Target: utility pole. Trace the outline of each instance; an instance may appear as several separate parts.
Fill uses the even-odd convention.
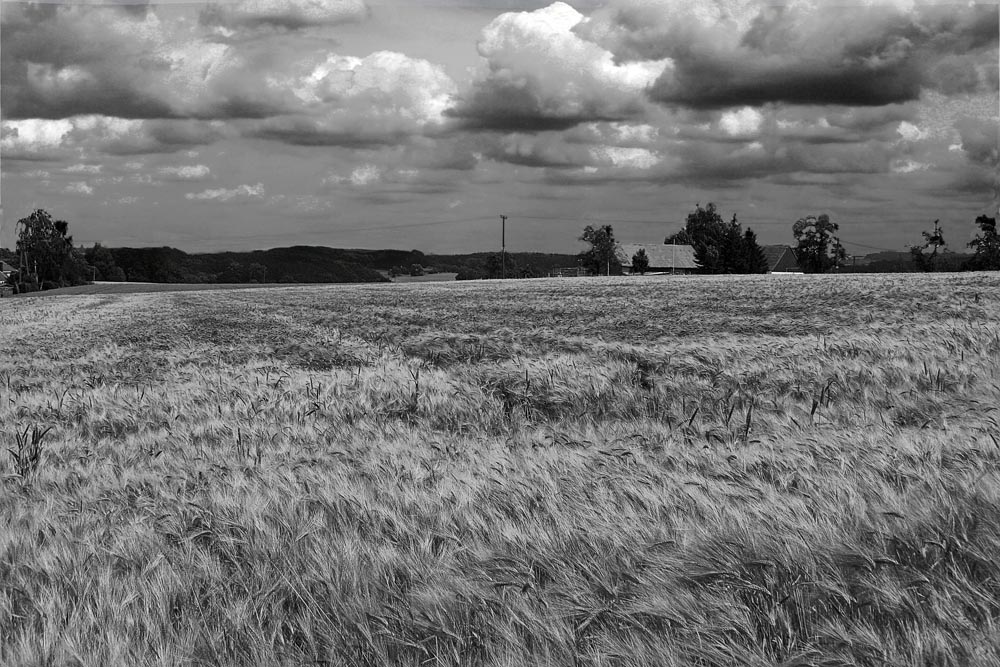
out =
[[[501,264],[501,268],[502,278],[505,278],[505,223],[508,216],[502,214],[500,215],[502,222],[502,243]]]

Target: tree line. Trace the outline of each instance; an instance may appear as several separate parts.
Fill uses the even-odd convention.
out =
[[[923,242],[910,247],[910,251],[913,263],[919,271],[929,272],[940,271],[969,271],[1000,270],[1000,234],[998,234],[996,218],[981,215],[976,218],[975,223],[978,228],[978,234],[966,246],[973,250],[973,255],[967,258],[960,256],[958,261],[946,251],[948,245],[944,237],[944,232],[939,220],[935,220],[933,230],[922,232]]]
[[[464,255],[426,255],[416,250],[354,250],[301,246],[260,251],[189,254],[174,248],[109,248],[98,243],[89,248],[75,247],[66,221],[56,219],[40,208],[17,222],[18,235],[15,252],[0,250],[0,259],[18,268],[6,280],[16,291],[25,292],[82,284],[93,280],[178,283],[315,282],[386,282],[386,274],[416,273],[431,270],[457,273],[457,279],[530,278],[548,275],[551,270],[574,264],[593,275],[621,275],[622,263],[612,225],[586,226],[580,238],[588,247],[577,255],[530,253],[475,253]],[[727,223],[712,202],[689,213],[681,230],[667,236],[663,243],[691,245],[699,273],[732,274],[764,273],[770,269],[753,229],[743,229],[734,214]],[[936,220],[933,230],[922,232],[923,241],[909,248],[913,267],[921,271],[960,270],[1000,270],[1000,240],[995,219],[982,214],[974,220],[979,233],[967,246],[973,250],[971,257],[948,252],[943,229]],[[839,227],[825,214],[800,218],[792,227],[798,265],[806,273],[820,273],[842,269],[847,256],[838,235]],[[633,273],[643,273],[649,269],[649,259],[642,249],[631,258]],[[889,270],[902,270],[898,264],[889,263]]]
[[[712,202],[703,208],[700,204],[687,216],[684,228],[664,239],[665,244],[688,245],[692,247],[699,274],[743,274],[766,273],[769,269],[765,256],[752,229],[743,230],[735,215],[726,223]],[[975,252],[971,257],[946,255],[943,231],[936,220],[933,231],[922,233],[923,243],[910,247],[912,264],[920,271],[952,270],[959,271],[1000,270],[1000,242],[995,219],[981,214],[975,221],[980,233],[967,245]],[[848,256],[839,235],[839,225],[831,220],[828,214],[802,217],[791,226],[795,243],[794,250],[798,266],[804,273],[825,273],[844,269]],[[579,239],[589,245],[578,257],[578,263],[592,275],[619,275],[623,272],[612,225],[595,227],[587,225]],[[631,258],[632,273],[644,273],[649,270],[649,260],[644,249],[639,249]],[[889,263],[888,270],[907,270],[897,264]]]

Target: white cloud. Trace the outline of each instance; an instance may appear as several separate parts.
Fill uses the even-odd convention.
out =
[[[614,134],[617,141],[620,145],[635,143],[650,144],[656,141],[659,135],[659,129],[655,126],[648,124],[611,123],[610,127]]]
[[[585,19],[582,14],[563,2],[556,2],[548,7],[531,12],[509,13],[501,15],[484,29],[478,45],[479,53],[488,60],[492,70],[503,69],[516,76],[533,74],[551,90],[572,91],[575,86],[582,84],[601,84],[623,92],[637,93],[653,82],[663,69],[665,63],[644,61],[616,63],[609,51],[581,38],[573,29]]]
[[[638,115],[645,104],[645,91],[663,71],[667,61],[617,61],[611,52],[581,36],[578,27],[585,24],[584,15],[563,2],[556,2],[548,7],[531,12],[504,13],[485,27],[478,43],[479,52],[489,68],[474,85],[454,113],[472,123],[504,128],[529,130],[536,124],[543,127],[552,122],[577,123],[591,120],[618,119]]]
[[[68,173],[78,173],[97,174],[102,171],[102,165],[82,164],[75,164],[65,168],[64,171]]]
[[[64,192],[72,194],[79,194],[89,196],[93,194],[94,190],[90,185],[82,181],[69,183],[64,189]]]
[[[64,119],[30,119],[3,121],[0,149],[6,159],[43,159],[92,160],[97,153],[124,155],[174,152],[198,143],[209,143],[222,136],[224,128],[217,122],[173,120],[146,120],[87,114]],[[88,165],[73,166],[81,173],[97,173],[85,170]],[[141,168],[141,162],[137,167],[126,166],[131,169]]]
[[[332,54],[315,66],[309,74],[300,80],[294,92],[306,102],[337,102],[339,107],[360,100],[376,114],[394,113],[421,122],[441,121],[444,110],[450,105],[455,89],[455,84],[442,68],[425,60],[412,58],[400,53],[389,51],[379,51],[362,58],[349,57]]]
[[[265,192],[262,182],[255,185],[251,185],[243,184],[231,189],[207,189],[199,193],[188,193],[184,196],[190,200],[213,201],[227,202],[236,199],[244,200],[249,199],[263,199]]]
[[[745,107],[734,111],[727,111],[722,114],[719,121],[719,125],[723,132],[730,136],[737,137],[742,137],[753,136],[760,132],[763,120],[763,115],[755,109],[746,105]]]
[[[442,68],[427,61],[388,51],[379,51],[362,58],[325,53],[319,58],[307,58],[291,67],[299,73],[280,81],[276,77],[271,85],[280,86],[286,105],[296,107],[295,111],[263,120],[253,126],[251,133],[257,136],[303,145],[349,145],[398,143],[410,136],[426,133],[445,121],[444,113],[453,103],[456,86]]]
[[[927,138],[929,134],[928,131],[920,129],[919,127],[906,121],[901,121],[897,129],[897,133],[901,136],[903,141],[914,142]]]
[[[600,162],[609,163],[614,167],[648,169],[658,164],[661,160],[659,156],[646,148],[632,148],[616,146],[601,146],[591,148],[591,155]]]
[[[911,173],[917,171],[924,171],[930,168],[929,164],[923,163],[909,159],[898,159],[891,162],[890,167],[891,173]]]
[[[6,120],[2,122],[0,134],[0,148],[7,157],[18,155],[31,156],[41,154],[61,147],[65,138],[72,130],[74,126],[70,120],[64,119],[53,120],[41,119],[24,119],[22,120]]]
[[[168,179],[186,181],[199,181],[207,179],[211,175],[211,170],[205,165],[188,165],[173,167],[161,167],[159,170],[160,175]]]
[[[367,164],[353,170],[350,179],[351,183],[356,186],[366,186],[378,181],[381,179],[381,170],[373,164]]]

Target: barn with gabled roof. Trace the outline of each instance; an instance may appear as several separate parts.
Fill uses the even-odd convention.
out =
[[[616,255],[622,264],[623,272],[632,273],[632,259],[639,249],[644,249],[649,261],[649,266],[645,273],[654,275],[671,274],[686,274],[695,273],[698,269],[693,247],[689,245],[667,244],[647,244],[626,243],[617,245]]]
[[[802,269],[799,266],[795,251],[794,249],[786,245],[767,245],[762,247],[768,266],[768,272],[773,273],[802,273]]]

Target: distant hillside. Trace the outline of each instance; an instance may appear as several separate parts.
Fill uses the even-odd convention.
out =
[[[190,254],[173,248],[109,248],[115,264],[123,270],[126,280],[138,282],[189,283],[292,282],[299,283],[335,282],[339,283],[386,282],[385,278],[376,270],[375,264],[400,261],[411,262],[423,256],[420,252],[344,250],[322,247],[297,246],[260,251],[205,253]]]
[[[850,260],[841,268],[841,272],[848,273],[918,272],[919,268],[915,264],[909,251],[883,251],[857,258],[856,260]],[[951,252],[946,250],[938,256],[938,271],[950,272],[963,270],[963,266],[972,256],[971,254]]]
[[[427,255],[417,250],[388,250],[342,249],[314,246],[295,246],[245,252],[189,253],[171,247],[149,248],[106,248],[127,281],[165,283],[243,283],[252,282],[337,283],[386,282],[386,277],[379,271],[407,273],[415,266],[434,271],[456,273],[460,279],[500,277],[499,253],[479,253],[448,255]],[[576,256],[539,253],[508,253],[506,276],[511,277],[534,277],[547,275],[552,268],[576,266]],[[100,264],[98,279],[115,279],[121,275],[113,276]]]

